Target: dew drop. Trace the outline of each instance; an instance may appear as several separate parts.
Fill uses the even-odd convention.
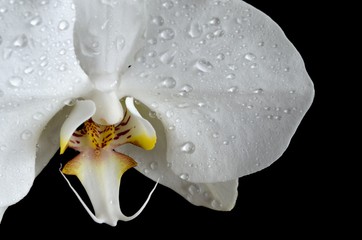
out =
[[[150,163],[150,167],[153,171],[154,170],[158,168],[158,163],[157,162],[154,162]]]
[[[182,86],[180,90],[182,92],[188,93],[192,92],[193,88],[191,85],[186,84]]]
[[[123,49],[125,46],[125,39],[123,35],[118,35],[120,36],[117,36],[115,40],[115,44],[117,51],[119,51],[123,50]]]
[[[194,152],[195,151],[195,147],[194,143],[190,142],[188,142],[184,143],[181,147],[181,151],[185,153],[190,154]]]
[[[152,23],[158,26],[162,26],[164,23],[164,19],[160,16],[156,16],[152,18]]]
[[[220,209],[222,206],[220,202],[215,199],[214,198],[211,202],[211,206],[215,209]]]
[[[244,55],[244,58],[249,61],[253,61],[257,58],[256,57],[253,53],[248,53]]]
[[[165,40],[171,40],[175,37],[175,33],[173,29],[169,28],[166,28],[162,30],[159,33],[160,38],[161,38]]]
[[[20,35],[14,39],[13,44],[14,47],[18,48],[22,48],[26,47],[28,43],[28,39],[26,35],[24,34],[22,34]]]
[[[27,140],[31,139],[32,135],[33,135],[31,131],[30,130],[26,130],[22,132],[21,135],[21,139],[23,140]]]
[[[236,93],[238,91],[238,87],[236,86],[234,86],[229,88],[228,87],[227,92],[232,93]]]
[[[5,151],[7,149],[7,145],[3,144],[4,145],[0,145],[0,151]]]
[[[201,59],[197,61],[194,66],[196,67],[194,68],[196,68],[202,72],[210,72],[214,67],[210,62],[205,59]]]
[[[190,186],[188,188],[188,192],[192,195],[197,194],[195,193],[200,193],[201,191],[200,187],[198,185],[194,184],[190,184]]]
[[[172,77],[165,77],[160,84],[161,87],[171,89],[175,87],[176,85],[176,80]]]
[[[42,18],[40,16],[36,16],[32,18],[31,18],[29,22],[30,25],[33,26],[37,26],[41,25],[42,21]]]
[[[23,79],[21,77],[17,76],[12,76],[14,77],[10,77],[9,81],[10,85],[14,87],[18,87],[22,85],[23,81]]]
[[[35,112],[37,113],[33,114],[33,119],[38,120],[42,120],[44,118],[44,114],[40,112]]]
[[[187,173],[183,173],[178,176],[183,180],[188,180],[189,179],[189,175]]]
[[[58,25],[58,29],[61,31],[67,30],[69,28],[69,24],[68,21],[64,20],[61,20]]]
[[[220,25],[220,19],[216,17],[213,17],[213,18],[209,20],[208,24],[213,26],[217,26]]]
[[[167,51],[163,53],[162,52],[159,58],[161,62],[165,64],[169,64],[172,63],[173,60],[176,54],[176,51]]]
[[[265,91],[261,88],[257,88],[259,89],[256,89],[252,92],[256,94],[261,94]]]
[[[167,1],[163,3],[162,6],[167,9],[171,9],[174,5],[175,4],[171,1]]]
[[[225,78],[228,79],[235,79],[236,75],[233,73],[229,73],[231,74],[227,74]]]
[[[193,38],[197,38],[201,36],[203,32],[203,30],[201,26],[196,22],[192,22],[194,23],[190,23],[187,28],[187,33],[189,37]]]

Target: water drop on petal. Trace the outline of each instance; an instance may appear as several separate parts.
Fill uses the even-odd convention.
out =
[[[175,33],[173,29],[169,28],[166,28],[162,30],[159,33],[160,38],[161,38],[165,40],[170,40],[174,38],[175,37]]]
[[[194,143],[190,142],[185,142],[181,147],[181,151],[185,153],[190,154],[194,152],[195,151],[195,147]]]
[[[32,136],[33,135],[31,131],[30,130],[26,130],[22,132],[21,135],[21,139],[24,140],[29,140]]]
[[[183,180],[188,180],[189,179],[189,175],[187,173],[183,173],[178,176]]]
[[[14,77],[10,77],[9,80],[10,85],[14,87],[18,87],[22,85],[23,81],[23,79],[22,78],[17,76],[12,76]]]
[[[67,30],[69,27],[69,23],[65,20],[61,20],[58,25],[58,29],[62,31]]]

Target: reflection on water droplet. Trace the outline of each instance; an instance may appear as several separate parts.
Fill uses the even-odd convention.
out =
[[[205,59],[200,59],[194,64],[195,68],[196,68],[202,72],[210,72],[214,67],[210,62]]]
[[[22,34],[20,35],[14,39],[13,44],[14,47],[18,48],[22,48],[26,47],[28,43],[28,39],[26,35],[24,34]]]
[[[33,119],[38,120],[42,120],[44,116],[44,114],[40,112],[36,112],[38,113],[33,114]]]
[[[190,154],[194,152],[195,151],[195,147],[194,143],[190,142],[188,142],[184,143],[181,147],[181,151],[185,153]]]
[[[171,9],[174,5],[175,4],[171,1],[167,1],[163,3],[162,6],[167,9]]]
[[[42,22],[42,18],[40,16],[36,16],[32,18],[31,18],[29,22],[30,25],[33,26],[39,26]]]
[[[208,24],[214,26],[216,26],[220,24],[220,19],[216,17],[213,17],[213,18],[209,20]]]
[[[196,22],[194,22],[189,24],[186,30],[187,30],[187,33],[189,37],[193,38],[197,38],[201,36],[203,31],[202,27]]]
[[[162,26],[164,23],[164,19],[160,16],[156,16],[152,18],[152,23],[158,26]]]
[[[61,31],[67,30],[69,27],[69,23],[65,20],[61,20],[58,25],[58,29]]]
[[[159,33],[160,38],[161,38],[165,40],[170,40],[174,38],[175,37],[175,33],[173,29],[169,28],[166,28],[162,30]]]
[[[4,145],[0,145],[0,151],[5,151],[7,149],[7,145],[3,144]]]
[[[238,87],[236,86],[234,86],[229,88],[228,87],[227,92],[232,93],[236,93],[238,91]]]
[[[150,164],[150,168],[153,170],[157,169],[158,167],[158,163],[157,162],[153,162]]]
[[[244,55],[244,58],[249,61],[253,61],[257,58],[256,57],[253,53],[248,53]]]
[[[159,85],[160,85],[160,87],[171,89],[175,87],[176,85],[176,80],[172,77],[165,77]]]
[[[115,42],[116,49],[119,51],[123,50],[123,49],[125,46],[125,39],[123,35],[120,35],[116,37]]]
[[[256,94],[261,94],[265,91],[261,88],[257,88],[259,89],[256,89],[252,92]]]
[[[188,180],[189,179],[189,175],[187,173],[183,173],[178,176],[183,180]]]
[[[21,139],[24,140],[29,140],[32,136],[33,135],[31,131],[30,130],[26,130],[22,132],[21,135]]]
[[[14,87],[18,87],[22,85],[23,81],[23,79],[22,78],[17,76],[12,76],[14,77],[10,77],[9,80],[10,85]]]

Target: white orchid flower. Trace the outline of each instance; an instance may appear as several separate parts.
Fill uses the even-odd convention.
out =
[[[275,22],[258,10],[241,0],[186,0],[182,1],[160,0],[149,1],[137,0],[115,0],[13,1],[0,0],[0,221],[7,208],[22,199],[29,192],[34,180],[58,149],[63,153],[69,147],[81,153],[62,167],[62,173],[76,175],[83,185],[91,201],[94,212],[83,201],[72,187],[89,214],[96,222],[116,225],[119,220],[131,220],[142,211],[154,189],[139,211],[132,216],[122,215],[118,194],[121,176],[127,169],[134,167],[142,174],[174,190],[193,204],[223,211],[232,210],[237,197],[238,178],[266,168],[282,155],[312,102],[314,94],[313,85],[306,71],[302,58]]]

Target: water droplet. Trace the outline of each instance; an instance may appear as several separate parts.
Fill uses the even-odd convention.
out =
[[[193,88],[193,87],[187,84],[186,84],[182,86],[180,90],[182,92],[188,93],[192,92]]]
[[[195,193],[200,193],[201,191],[200,187],[198,185],[194,184],[190,184],[190,186],[188,188],[188,192],[192,195],[197,194]]]
[[[157,162],[153,162],[150,164],[150,168],[153,170],[157,169],[158,167],[158,163]]]
[[[123,49],[125,46],[125,39],[123,35],[118,35],[120,36],[117,36],[115,40],[115,44],[117,51],[119,51],[123,50]]]
[[[219,60],[224,60],[225,59],[225,55],[223,53],[219,53],[218,55],[217,53],[216,59]]]
[[[69,24],[68,21],[64,20],[61,20],[58,25],[58,29],[61,31],[67,30],[69,28]]]
[[[190,23],[187,28],[187,33],[189,37],[193,38],[197,38],[201,36],[203,32],[203,30],[201,26],[196,22],[192,22],[194,23]]]
[[[257,88],[259,89],[256,89],[252,92],[256,94],[261,94],[265,91],[261,88]]]
[[[236,75],[233,73],[229,73],[231,74],[227,74],[225,78],[228,79],[235,79]]]
[[[187,173],[183,173],[178,176],[183,180],[188,180],[189,179],[189,175]]]
[[[162,6],[167,9],[171,9],[174,5],[175,4],[171,1],[167,1],[163,3]]]
[[[5,95],[4,91],[0,89],[0,97],[3,97]]]
[[[172,77],[165,77],[160,84],[160,86],[166,88],[171,89],[175,87],[176,85],[176,80]]]
[[[213,18],[209,20],[208,24],[214,26],[218,26],[220,23],[220,19],[216,17],[213,17]]]
[[[249,61],[253,61],[257,58],[256,57],[253,53],[248,53],[244,55],[244,58]]]
[[[27,74],[31,74],[34,70],[34,68],[30,66],[28,68],[27,66],[24,70],[24,73]]]
[[[33,119],[38,120],[42,120],[44,118],[44,114],[40,112],[35,112],[37,113],[33,114]]]
[[[14,77],[10,77],[9,81],[10,85],[14,87],[18,87],[22,85],[23,81],[23,79],[21,77],[17,76],[12,76]]]
[[[211,206],[215,209],[220,209],[222,206],[220,202],[215,199],[214,198],[211,202]]]
[[[227,92],[232,93],[236,93],[238,91],[238,87],[236,86],[234,86],[229,88],[228,87]]]
[[[4,145],[0,145],[0,151],[5,151],[7,149],[7,145],[3,144]]]
[[[23,140],[27,140],[31,139],[32,135],[33,135],[31,131],[30,130],[26,130],[22,132],[21,135],[21,139]]]
[[[259,41],[261,42],[258,42],[258,46],[260,47],[264,46],[264,42],[263,41]]]
[[[159,35],[162,39],[167,40],[171,40],[175,37],[175,33],[173,29],[169,28],[166,28],[162,30],[159,33]]]
[[[159,58],[162,63],[166,64],[170,64],[173,60],[176,54],[176,51],[167,51],[163,53],[161,53]]]
[[[28,43],[28,39],[26,35],[24,34],[22,34],[20,35],[14,39],[13,44],[14,47],[18,48],[22,48],[26,47]]]
[[[36,16],[32,18],[31,18],[29,22],[30,25],[33,26],[39,26],[42,22],[42,18],[40,16]]]
[[[197,61],[194,66],[196,67],[194,68],[196,68],[202,72],[210,72],[214,67],[210,62],[205,59],[201,59]]]
[[[194,143],[190,142],[188,142],[184,143],[181,147],[181,150],[182,152],[190,154],[194,152],[195,151],[195,147]]]
[[[156,16],[152,18],[152,23],[158,26],[162,26],[164,23],[164,19],[160,16]]]

